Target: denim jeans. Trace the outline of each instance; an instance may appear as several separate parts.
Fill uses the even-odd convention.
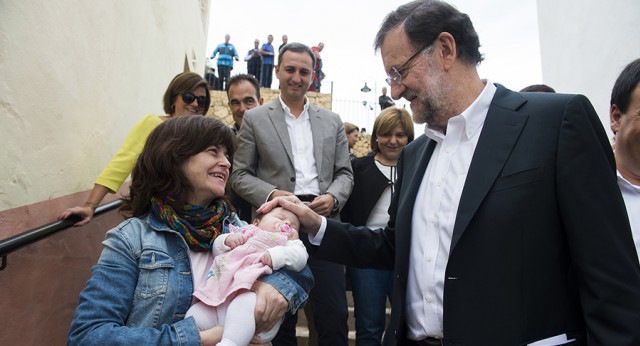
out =
[[[354,301],[354,310],[356,329],[356,346],[381,345],[383,335],[386,323],[386,314],[387,298],[391,301],[393,285],[393,271],[370,269],[361,269],[348,267],[348,274],[350,279]]]

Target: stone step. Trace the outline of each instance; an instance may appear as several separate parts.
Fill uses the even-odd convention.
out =
[[[298,322],[296,328],[296,334],[297,338],[298,346],[310,346],[309,335],[309,331],[307,323],[307,319],[305,313],[301,312],[298,316]],[[347,300],[349,317],[348,318],[348,326],[349,330],[348,337],[349,346],[355,346],[355,340],[356,336],[355,329],[355,323],[353,303],[353,299],[351,291],[347,291]],[[387,320],[387,324],[391,313],[391,309],[389,305],[386,310]]]

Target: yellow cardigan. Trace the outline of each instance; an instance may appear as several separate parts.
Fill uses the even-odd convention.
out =
[[[129,133],[119,150],[109,162],[97,179],[95,183],[107,187],[111,193],[115,193],[120,187],[132,171],[138,158],[151,131],[164,121],[158,115],[149,114],[139,121]]]

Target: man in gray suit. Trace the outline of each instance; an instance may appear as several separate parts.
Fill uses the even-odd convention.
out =
[[[280,98],[268,104],[246,111],[241,129],[238,134],[238,147],[234,159],[232,178],[232,188],[240,196],[256,207],[267,201],[279,196],[296,195],[318,214],[328,217],[337,217],[340,207],[347,201],[353,185],[353,177],[350,164],[348,146],[341,119],[337,114],[311,104],[305,95],[312,81],[315,57],[310,48],[300,43],[291,43],[283,47],[279,54],[276,72],[280,87]],[[342,265],[309,258],[309,265],[315,277],[315,286],[310,294],[310,304],[313,311],[313,322],[318,333],[318,345],[347,345],[347,312],[344,269]],[[287,316],[273,345],[295,344],[295,316]]]

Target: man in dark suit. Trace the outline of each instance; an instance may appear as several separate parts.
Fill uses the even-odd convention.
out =
[[[640,345],[640,268],[620,192],[617,188],[613,156],[601,123],[588,100],[584,96],[541,93],[517,93],[479,78],[476,67],[480,62],[479,39],[468,16],[445,2],[424,0],[404,4],[386,17],[376,37],[394,100],[403,97],[410,102],[415,123],[427,123],[426,134],[406,146],[398,162],[398,175],[387,228],[373,231],[320,217],[293,198],[284,196],[261,207],[264,212],[278,203],[297,214],[314,245],[309,251],[317,257],[361,267],[394,268],[395,278],[392,317],[385,336],[385,345]]]
[[[347,201],[353,185],[353,176],[350,163],[347,141],[342,122],[337,114],[310,103],[306,95],[313,75],[314,55],[308,46],[298,43],[289,43],[280,50],[276,72],[280,87],[280,97],[272,102],[245,112],[244,119],[238,135],[238,148],[234,156],[233,171],[231,178],[234,191],[253,205],[258,206],[274,197],[294,194],[307,201],[310,208],[319,214],[330,217],[337,217],[340,206]],[[347,345],[347,320],[348,316],[346,299],[344,266],[338,264],[310,258],[308,262],[315,279],[315,285],[310,294],[309,301],[313,314],[313,323],[318,331],[318,345]],[[274,342],[274,346],[296,344],[294,316],[287,316]]]

